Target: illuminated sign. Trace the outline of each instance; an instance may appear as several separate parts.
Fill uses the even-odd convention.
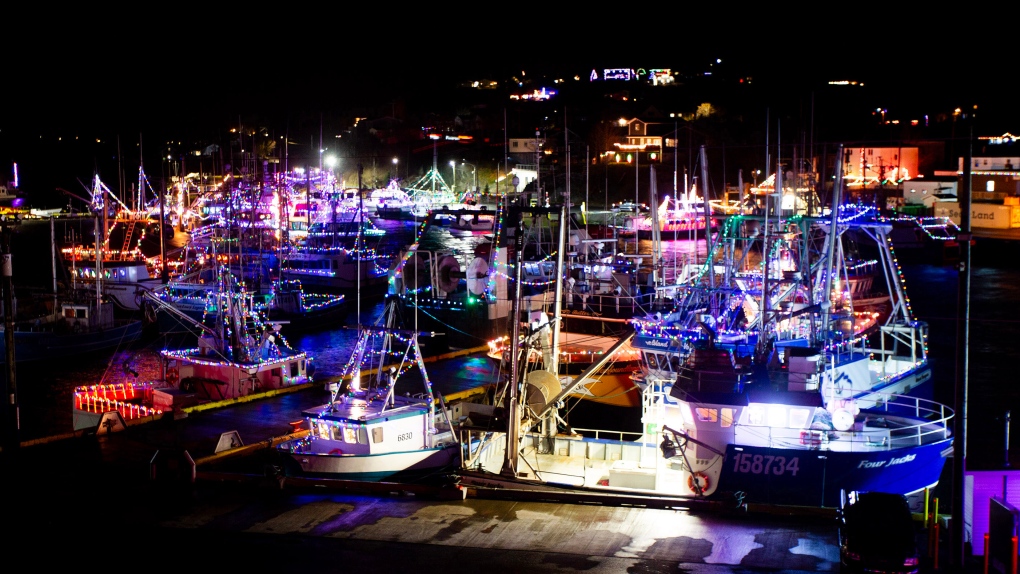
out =
[[[603,80],[620,80],[629,81],[633,79],[633,71],[627,67],[622,69],[605,69],[603,72]]]

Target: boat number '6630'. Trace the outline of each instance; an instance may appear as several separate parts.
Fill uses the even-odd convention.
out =
[[[799,470],[799,457],[793,457],[789,459],[783,456],[777,456],[746,453],[740,453],[735,456],[733,471],[737,473],[764,474],[782,475],[788,473],[792,476],[796,476]]]

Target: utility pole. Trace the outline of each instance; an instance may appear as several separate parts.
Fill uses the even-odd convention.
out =
[[[0,288],[2,288],[5,324],[5,350],[6,380],[4,413],[3,452],[13,452],[20,448],[20,409],[17,395],[14,335],[14,303],[12,273],[11,240],[12,226],[20,223],[20,218],[9,219],[5,216],[0,216]]]
[[[967,551],[964,533],[964,508],[966,500],[964,485],[966,473],[967,445],[968,435],[967,431],[969,383],[969,324],[970,320],[969,305],[971,282],[971,245],[972,233],[971,226],[973,139],[972,127],[968,125],[969,130],[963,165],[963,175],[960,192],[960,213],[961,223],[956,237],[961,249],[958,271],[956,334],[956,358],[954,436],[953,451],[952,518],[950,524],[950,541],[952,545],[951,564],[961,570],[966,563]]]

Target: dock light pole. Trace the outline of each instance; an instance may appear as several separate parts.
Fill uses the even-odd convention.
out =
[[[456,190],[456,169],[457,165],[455,161],[451,160],[449,163],[452,169],[452,188],[455,193]]]
[[[956,325],[956,373],[955,382],[953,462],[952,501],[952,515],[950,532],[952,565],[959,568],[964,566],[968,554],[964,533],[964,515],[965,495],[964,484],[966,469],[968,433],[967,428],[969,384],[969,333],[970,311],[969,306],[971,283],[971,226],[973,127],[969,125],[968,144],[964,154],[962,183],[959,203],[961,218],[957,239],[961,249],[961,256],[958,265]]]
[[[1004,466],[1009,469],[1010,465],[1010,459],[1009,454],[1011,411],[1007,410],[1005,414],[1004,426],[1005,428],[1004,453],[1005,460],[1004,461]]]
[[[12,217],[0,214],[0,286],[2,290],[5,327],[4,334],[5,341],[6,361],[4,406],[0,410],[4,415],[4,422],[2,452],[13,452],[20,448],[20,417],[17,393],[14,330],[14,300],[13,291],[11,245],[12,226],[20,223],[20,216]]]
[[[462,160],[461,165],[466,165],[472,167],[472,174],[473,180],[472,191],[477,191],[477,169],[475,165],[471,163]]]

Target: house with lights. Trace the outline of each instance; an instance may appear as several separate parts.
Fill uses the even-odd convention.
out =
[[[656,122],[652,122],[637,118],[626,119],[621,117],[618,124],[622,127],[626,127],[627,131],[625,138],[621,141],[613,142],[611,148],[606,150],[602,154],[602,162],[632,164],[636,161],[640,164],[660,163],[664,146],[667,141],[665,136],[675,131],[675,125]],[[676,140],[669,140],[673,148]]]

